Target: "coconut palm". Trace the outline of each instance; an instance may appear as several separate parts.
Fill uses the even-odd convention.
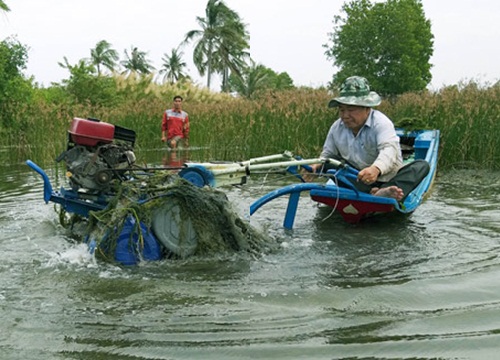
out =
[[[6,12],[10,11],[10,8],[6,5],[4,1],[0,0],[0,10],[2,10]]]
[[[155,69],[146,58],[147,53],[139,51],[137,47],[131,46],[131,50],[130,55],[125,48],[124,52],[126,60],[122,60],[121,64],[125,69],[124,73],[131,72],[136,72],[140,74],[149,74]]]
[[[91,57],[90,61],[96,68],[99,77],[101,74],[101,66],[113,72],[119,58],[117,51],[111,48],[111,44],[104,40],[102,40],[97,43],[95,48],[91,50]]]
[[[250,60],[250,54],[245,50],[249,48],[249,37],[244,24],[239,21],[233,21],[231,20],[221,28],[222,39],[219,47],[214,55],[215,59],[214,64],[214,71],[222,75],[222,91],[227,92],[229,91],[229,86],[228,82],[230,73],[237,77],[242,78],[242,71],[248,67],[247,60]]]
[[[80,59],[77,64],[73,65],[70,64],[66,56],[63,57],[63,62],[58,62],[58,65],[62,68],[67,69],[72,75],[77,73],[82,74],[95,74],[95,69],[93,65],[86,59]]]
[[[169,55],[165,53],[162,59],[163,63],[161,68],[159,71],[160,75],[164,73],[163,81],[167,81],[172,84],[182,79],[187,78],[187,76],[184,72],[184,68],[186,67],[186,63],[182,60],[183,52],[177,48],[171,49],[171,54]]]
[[[196,42],[193,53],[193,61],[199,72],[203,77],[207,73],[207,87],[210,88],[211,76],[214,72],[221,72],[225,69],[233,68],[234,70],[238,69],[239,65],[236,59],[240,60],[245,50],[249,48],[248,41],[248,34],[237,13],[226,6],[222,0],[209,0],[205,10],[205,17],[197,17],[196,19],[201,29],[189,31],[186,35],[183,43],[186,44],[193,40],[197,41]]]
[[[242,76],[237,76],[231,75],[229,81],[231,89],[235,91],[239,94],[249,98],[253,96],[257,91],[262,90],[268,87],[270,73],[266,67],[260,64],[256,64],[253,60],[250,60],[251,65],[244,70]]]

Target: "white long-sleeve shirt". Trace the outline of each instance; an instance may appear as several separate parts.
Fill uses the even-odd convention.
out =
[[[399,142],[399,138],[396,133],[393,122],[386,115],[377,110],[371,109],[370,113],[367,120],[355,137],[352,130],[346,127],[341,119],[336,120],[332,125],[327,135],[321,155],[321,157],[330,158],[340,157],[355,167],[360,170],[366,167],[373,165],[380,169],[381,173],[377,181],[386,182],[396,175],[402,164],[402,155]]]

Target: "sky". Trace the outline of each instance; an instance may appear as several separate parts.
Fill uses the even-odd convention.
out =
[[[36,82],[45,86],[69,78],[69,71],[57,65],[66,57],[72,66],[82,59],[90,57],[90,52],[100,40],[107,40],[119,54],[121,60],[125,58],[124,51],[136,47],[147,54],[146,58],[159,70],[163,62],[162,58],[181,43],[188,31],[200,28],[195,17],[204,17],[207,0],[89,0],[82,1],[57,0],[3,0],[12,11],[0,14],[0,41],[12,36],[29,48],[26,76],[34,76]],[[254,61],[275,71],[288,73],[296,86],[307,86],[318,87],[328,83],[335,71],[332,61],[326,58],[324,45],[329,42],[328,33],[333,32],[333,17],[340,12],[344,0],[224,0],[227,6],[236,11],[247,26],[250,36],[250,55]],[[444,86],[472,80],[485,84],[492,84],[500,79],[500,0],[422,0],[425,15],[431,22],[431,30],[434,36],[434,55],[430,58],[432,78],[429,89],[438,89]],[[182,49],[184,62],[188,63],[187,72],[199,85],[206,85],[206,78],[201,78],[192,62],[192,45]],[[215,77],[212,89],[219,90],[220,81]]]

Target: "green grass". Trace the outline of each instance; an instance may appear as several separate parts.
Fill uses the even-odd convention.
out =
[[[304,157],[318,156],[331,123],[337,118],[337,111],[326,108],[331,95],[325,90],[299,89],[265,94],[258,99],[250,100],[188,89],[182,89],[184,97],[184,109],[190,114],[191,130],[190,146],[206,148],[203,160],[237,160],[289,150]],[[433,128],[441,130],[440,168],[475,167],[500,170],[500,86],[482,87],[473,82],[444,88],[436,92],[407,93],[391,101],[384,101],[379,108],[391,118],[397,126],[409,128]],[[50,162],[65,149],[68,130],[72,117],[93,117],[134,130],[137,134],[137,151],[162,148],[160,128],[163,111],[173,103],[170,95],[149,89],[147,96],[131,95],[125,103],[113,108],[99,108],[82,105],[50,104],[41,100],[20,107],[9,128],[0,127],[0,146],[11,149],[11,156],[21,161],[30,158],[41,163]]]

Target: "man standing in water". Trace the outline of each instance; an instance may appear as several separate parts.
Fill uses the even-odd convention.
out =
[[[331,158],[344,161],[360,171],[354,184],[359,190],[377,196],[390,197],[400,201],[416,187],[429,171],[429,164],[423,160],[418,160],[403,166],[399,140],[392,122],[385,114],[371,108],[381,103],[381,97],[375,92],[371,91],[368,82],[364,77],[352,76],[345,80],[340,89],[340,96],[331,100],[328,105],[331,109],[338,106],[340,118],[333,123],[326,138],[321,155],[322,158]],[[317,164],[312,166],[314,172],[326,171],[322,164]],[[307,175],[306,180],[311,181],[313,176]]]
[[[176,149],[179,147],[189,147],[189,118],[187,112],[182,110],[182,106],[183,98],[178,95],[173,98],[173,109],[168,109],[163,113],[162,126],[162,142],[166,142],[169,148]]]

